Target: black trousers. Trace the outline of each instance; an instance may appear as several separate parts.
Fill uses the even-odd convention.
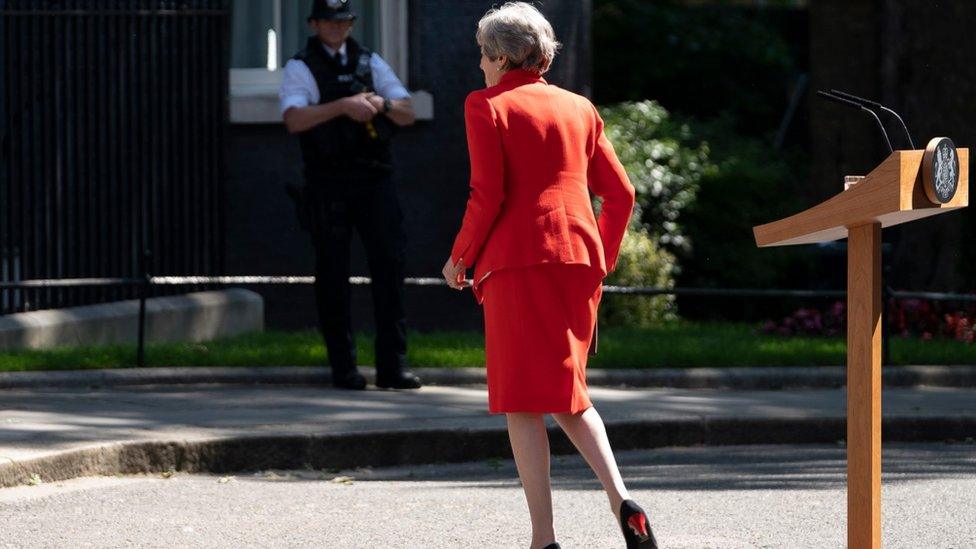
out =
[[[311,230],[315,247],[315,289],[320,326],[328,352],[329,360],[334,373],[348,372],[357,366],[356,350],[351,323],[350,250],[353,231],[357,231],[364,246],[370,273],[376,330],[375,347],[377,375],[392,375],[406,368],[406,325],[403,301],[403,285],[406,241],[402,212],[390,176],[384,175],[337,177],[327,181],[309,182],[308,197],[313,208]]]

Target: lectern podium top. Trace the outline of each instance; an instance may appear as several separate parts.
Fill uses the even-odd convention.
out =
[[[875,222],[881,223],[882,227],[892,226],[968,206],[969,149],[955,149],[958,156],[958,184],[954,196],[945,203],[935,202],[927,196],[923,181],[923,160],[926,150],[897,150],[854,186],[809,209],[792,216],[753,228],[757,246],[763,247],[819,243],[842,239],[848,237],[848,228]]]

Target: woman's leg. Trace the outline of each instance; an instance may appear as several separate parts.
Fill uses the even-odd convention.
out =
[[[591,407],[580,414],[553,414],[554,418],[590,466],[601,483],[608,497],[612,512],[616,518],[619,512],[621,503],[630,497],[619,472],[606,432],[602,419],[595,409]]]
[[[508,432],[518,472],[523,488],[530,514],[532,529],[532,549],[540,549],[555,541],[553,522],[550,476],[550,450],[547,432],[542,414],[522,413],[507,413]]]

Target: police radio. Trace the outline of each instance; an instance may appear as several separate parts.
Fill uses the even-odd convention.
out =
[[[359,57],[355,73],[355,78],[351,87],[352,91],[356,94],[364,92],[373,93],[372,89],[364,83],[367,75],[371,73],[370,61],[371,55],[362,53]],[[379,139],[379,135],[372,120],[367,120],[365,125],[370,138],[375,140]]]

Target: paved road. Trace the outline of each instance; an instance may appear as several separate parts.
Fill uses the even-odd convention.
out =
[[[488,461],[468,464],[403,467],[377,470],[272,472],[232,477],[182,475],[87,479],[0,490],[0,548],[109,547],[254,547],[389,548],[526,547],[527,540],[526,510],[511,461]],[[837,548],[845,546],[844,449],[836,446],[757,446],[715,448],[665,449],[621,453],[619,457],[633,493],[650,512],[663,547],[672,549]],[[886,447],[883,498],[884,546],[888,549],[976,548],[976,445],[902,444]],[[557,530],[564,548],[622,547],[603,496],[583,462],[576,457],[564,457],[553,460]]]

